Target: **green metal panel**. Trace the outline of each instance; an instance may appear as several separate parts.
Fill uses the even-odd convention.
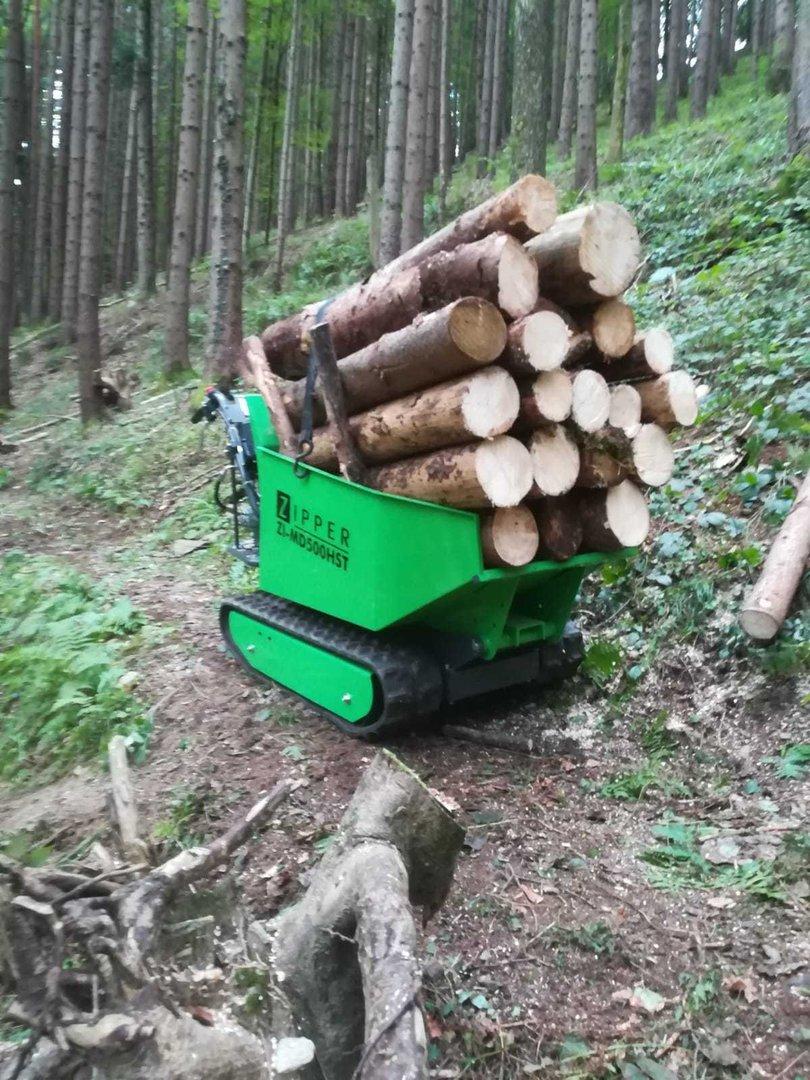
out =
[[[382,493],[306,466],[295,469],[292,460],[269,450],[259,449],[259,480],[261,499],[260,588],[311,608],[375,631],[390,625],[470,581],[483,571],[476,515]]]
[[[255,446],[273,450],[279,450],[279,441],[271,422],[268,410],[263,398],[257,393],[244,395],[248,410],[251,429]]]
[[[231,612],[228,625],[234,642],[246,662],[263,674],[351,723],[361,722],[372,709],[374,694],[373,676],[367,669],[321,649],[302,640],[260,623],[239,612]]]

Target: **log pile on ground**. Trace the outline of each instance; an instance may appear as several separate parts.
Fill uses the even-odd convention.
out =
[[[306,409],[308,357],[315,325],[329,327],[338,378],[316,383],[311,411],[315,425],[307,464],[358,479],[382,491],[477,512],[481,519],[482,556],[487,567],[521,566],[537,558],[564,560],[581,551],[611,551],[643,542],[650,526],[644,490],[668,483],[675,461],[667,433],[696,421],[699,400],[690,374],[676,367],[672,337],[665,328],[638,326],[631,306],[622,298],[642,264],[639,236],[631,216],[621,206],[603,201],[557,216],[553,187],[540,176],[526,176],[506,191],[464,215],[343,294],[276,323],[245,342],[242,374],[265,398],[285,454],[295,454]]]
[[[447,808],[395,756],[383,751],[368,765],[333,842],[300,898],[270,921],[252,920],[239,902],[234,881],[218,875],[278,812],[300,784],[282,780],[221,836],[152,866],[153,851],[139,836],[137,810],[122,737],[110,745],[111,797],[119,854],[97,840],[80,862],[30,868],[5,855],[0,857],[0,987],[4,996],[4,1021],[30,1029],[30,1037],[0,1053],[0,1080],[72,1080],[93,1076],[132,1080],[270,1080],[318,1075],[323,1080],[395,1080],[428,1077],[415,908],[427,920],[441,907],[449,891],[465,832]],[[263,988],[250,999],[239,989]]]

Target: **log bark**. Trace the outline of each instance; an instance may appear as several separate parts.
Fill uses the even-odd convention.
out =
[[[768,641],[774,638],[783,624],[804,571],[810,552],[810,474],[808,474],[799,488],[796,498],[774,541],[757,582],[744,601],[740,622],[744,631],[755,640]]]
[[[644,495],[630,480],[624,480],[616,486],[603,491],[579,491],[577,506],[583,530],[581,550],[609,552],[641,544],[649,532],[649,513]]]
[[[489,364],[501,354],[506,340],[506,328],[503,318],[494,306],[478,298],[465,298],[433,313],[419,316],[411,325],[383,336],[372,344],[338,361],[348,414],[357,413],[431,385],[469,372]],[[283,396],[292,422],[300,421],[305,393],[305,380],[285,384]]]
[[[337,297],[327,311],[325,318],[330,328],[336,353],[340,359],[370,344],[383,335],[402,328],[414,321],[422,306],[421,282],[418,270],[412,269],[390,279],[373,279],[366,284],[354,286]],[[267,357],[276,372],[288,378],[305,374],[306,358],[303,348],[305,334],[316,322],[321,303],[309,305],[304,311],[269,326],[261,335]]]
[[[502,368],[490,367],[479,372],[417,392],[353,417],[349,426],[361,455],[367,462],[382,463],[399,460],[412,455],[501,435],[511,428],[518,414],[519,394],[514,380]],[[326,469],[333,468],[337,460],[333,436],[328,428],[320,428],[314,432],[312,452],[307,463]]]
[[[533,497],[562,495],[574,488],[579,471],[579,448],[569,433],[560,424],[550,424],[532,434],[529,443],[534,484],[531,489]]]
[[[572,380],[569,374],[561,370],[540,373],[533,382],[530,393],[525,393],[521,396],[519,416],[519,423],[523,429],[533,429],[549,423],[559,423],[567,419],[571,412],[573,397]]]
[[[484,517],[481,524],[481,542],[485,565],[489,567],[513,567],[526,565],[534,559],[537,553],[539,540],[537,524],[531,509],[526,506],[498,509]]]
[[[327,415],[329,439],[333,447],[340,472],[343,476],[357,483],[365,483],[365,468],[348,421],[342,385],[329,329],[327,323],[319,322],[311,330],[311,345],[320,378],[321,393]]]
[[[111,783],[111,798],[124,856],[131,862],[136,863],[143,861],[148,855],[146,844],[139,836],[137,806],[128,765],[126,741],[123,736],[114,736],[109,742],[108,755]]]
[[[589,369],[583,369],[574,375],[572,385],[572,396],[571,417],[573,422],[582,432],[596,432],[607,423],[610,409],[610,391],[604,378],[596,372]]]
[[[423,301],[427,308],[436,307],[465,296],[476,296],[489,300],[512,318],[526,317],[534,308],[538,299],[538,278],[536,265],[515,238],[503,233],[494,233],[474,243],[461,245],[452,251],[442,252],[425,260],[420,269]]]
[[[509,326],[507,344],[500,362],[515,375],[532,375],[539,371],[549,371],[559,368],[568,358],[575,335],[561,312],[553,310],[540,310],[519,319]]]
[[[694,382],[687,372],[678,369],[652,380],[639,382],[634,385],[640,395],[642,403],[642,420],[656,423],[667,431],[677,426],[690,426],[694,424],[698,414],[698,399]]]
[[[640,240],[634,223],[628,212],[616,203],[601,202],[579,208],[559,217],[551,228],[528,242],[526,248],[536,260],[540,276],[541,294],[565,306],[592,304],[619,295],[628,288],[640,264]]]
[[[281,452],[289,456],[296,456],[298,444],[280,389],[273,373],[266,361],[261,341],[258,337],[252,336],[243,341],[243,349],[240,359],[240,372],[247,383],[255,387],[261,395],[268,409],[276,435],[279,440]]]
[[[445,449],[381,467],[371,472],[372,485],[382,491],[462,509],[486,509],[492,507],[509,507],[519,505],[532,486],[532,460],[527,448],[511,436],[503,435],[493,440],[468,446]]]
[[[314,874],[303,900],[285,910],[274,924],[273,967],[296,1018],[315,1043],[317,1060],[324,1080],[421,1080],[427,1076],[426,1039],[418,999],[421,983],[417,960],[418,942],[412,907],[421,907],[426,920],[436,912],[446,898],[464,833],[452,816],[411,771],[386,752],[377,755],[364,774],[341,823],[338,834]]]
[[[632,309],[620,300],[612,299],[603,302],[590,310],[581,312],[576,318],[580,330],[590,335],[597,350],[606,358],[624,357],[632,348],[635,336],[635,321]]]
[[[507,233],[522,241],[549,228],[556,218],[556,193],[553,185],[542,177],[527,174],[509,188],[460,216],[387,264],[373,278],[386,277],[419,266],[427,259],[441,252],[450,251],[464,244],[475,242],[494,232]]]
[[[558,561],[564,561],[576,555],[581,546],[583,533],[582,524],[579,517],[577,500],[572,494],[554,498],[542,498],[530,504],[538,529],[538,557]]]

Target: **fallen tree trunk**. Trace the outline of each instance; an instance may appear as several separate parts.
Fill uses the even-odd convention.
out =
[[[576,482],[579,470],[579,449],[576,443],[566,430],[560,424],[550,424],[533,433],[529,441],[533,478],[532,497],[549,496],[559,496],[571,490]]]
[[[603,491],[578,491],[577,509],[583,529],[582,550],[586,551],[609,552],[641,544],[649,532],[649,512],[643,493],[629,480],[624,480],[616,486]]]
[[[589,334],[598,353],[607,358],[623,357],[632,348],[635,334],[635,320],[633,312],[629,305],[618,299],[612,299],[603,302],[588,310],[579,312],[575,318],[581,332]]]
[[[336,357],[342,358],[363,348],[383,335],[400,329],[411,324],[422,308],[421,278],[417,269],[410,269],[395,277],[353,286],[335,298],[323,315],[331,331]],[[267,358],[275,372],[287,378],[294,378],[305,374],[307,365],[306,335],[318,320],[323,303],[308,305],[302,312],[269,325],[260,336]]]
[[[304,898],[284,911],[274,923],[273,963],[280,986],[298,1019],[315,1043],[317,1061],[325,1080],[421,1080],[428,1075],[425,1030],[418,999],[421,983],[417,957],[418,939],[411,905],[422,909],[426,921],[439,909],[447,895],[465,832],[421,782],[392,755],[382,751],[367,768],[343,818],[336,837],[314,873]]]
[[[571,494],[556,498],[543,498],[530,504],[538,529],[538,557],[559,561],[564,561],[576,555],[581,546],[583,533],[582,524],[579,517],[576,498]]]
[[[438,311],[417,317],[413,324],[385,336],[338,362],[347,410],[351,415],[432,385],[438,381],[445,381],[492,363],[503,351],[506,340],[506,324],[497,309],[485,300],[472,297],[458,300]],[[305,395],[305,379],[282,385],[282,396],[290,417],[296,423],[300,422]],[[321,403],[316,401],[319,411],[317,418],[322,423],[324,415]]]
[[[571,412],[573,397],[572,378],[567,372],[561,370],[542,372],[533,382],[530,392],[522,394],[520,402],[519,423],[522,429],[534,429],[548,423],[559,423],[567,419]]]
[[[629,213],[616,203],[599,202],[592,205],[581,207],[559,217],[548,230],[526,243],[526,248],[536,260],[540,275],[540,288],[543,295],[566,307],[597,303],[605,299],[618,296],[628,288],[640,264],[641,253],[638,232]]]
[[[474,242],[494,232],[504,232],[523,242],[536,234],[544,232],[554,222],[557,212],[556,192],[553,185],[544,178],[536,175],[526,175],[510,187],[478,206],[464,213],[444,227],[405,252],[377,272],[375,278],[387,276],[421,265],[426,259],[444,251],[450,251],[463,244]]]
[[[810,472],[799,488],[795,500],[772,545],[758,580],[745,599],[740,618],[742,629],[755,640],[768,641],[774,638],[784,622],[810,555]]]
[[[526,565],[534,559],[538,549],[538,528],[531,509],[525,506],[498,509],[484,517],[481,524],[481,541],[485,564],[489,567],[513,567]]]
[[[251,336],[243,340],[243,347],[239,357],[240,374],[247,383],[256,387],[266,404],[282,453],[293,457],[298,451],[298,443],[282,395],[278,382],[265,357],[261,341],[257,336]]]
[[[686,371],[678,369],[652,380],[640,382],[633,384],[641,397],[642,407],[642,420],[656,423],[666,431],[678,426],[690,426],[694,424],[698,413],[698,399],[694,381]]]
[[[519,318],[532,312],[538,300],[538,267],[514,237],[501,233],[496,233],[470,244],[464,244],[450,251],[442,252],[426,260],[420,268],[423,303],[426,308],[434,308],[465,296],[478,296],[495,304],[511,318]]]
[[[460,445],[503,434],[511,428],[518,414],[519,396],[516,384],[510,375],[501,368],[493,366],[455,380],[434,386],[352,417],[349,427],[362,457],[367,463],[384,463],[441,448]],[[307,460],[309,464],[326,469],[334,468],[338,460],[331,430],[319,427],[313,434],[313,449]]]
[[[528,450],[517,440],[506,434],[493,440],[472,445],[440,450],[372,470],[370,476],[372,485],[379,490],[462,509],[481,509],[517,506],[526,495],[532,485],[532,462]]]
[[[611,400],[609,388],[603,377],[596,372],[589,369],[582,369],[573,376],[571,416],[573,422],[582,432],[594,432],[603,427],[608,421]]]

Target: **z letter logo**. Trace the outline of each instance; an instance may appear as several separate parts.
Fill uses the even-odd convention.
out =
[[[290,496],[282,491],[277,491],[277,517],[285,522],[289,523],[291,519],[291,503]]]

